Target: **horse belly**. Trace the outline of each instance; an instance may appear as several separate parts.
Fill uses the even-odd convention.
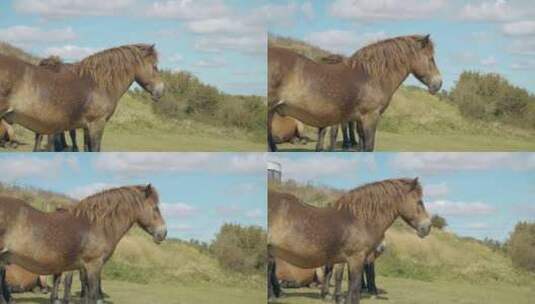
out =
[[[283,102],[277,110],[281,115],[287,115],[295,118],[310,126],[317,127],[327,127],[341,123],[345,119],[342,109],[332,102],[319,96],[298,95],[290,94],[285,94],[280,98]]]

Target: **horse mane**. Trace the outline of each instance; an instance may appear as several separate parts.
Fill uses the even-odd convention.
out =
[[[153,45],[143,44],[131,44],[112,48],[96,53],[85,58],[76,64],[78,71],[79,77],[89,76],[100,86],[108,89],[112,89],[117,87],[133,74],[136,67],[146,61],[147,59],[155,63],[158,63],[158,55]]]
[[[75,205],[65,208],[66,211],[77,217],[84,217],[92,224],[98,224],[103,226],[107,230],[109,229],[114,230],[119,225],[129,221],[132,222],[138,211],[142,209],[147,199],[151,199],[158,204],[158,195],[155,189],[152,187],[150,193],[146,192],[147,186],[138,185],[136,186],[127,186],[108,189],[89,196],[83,199]]]
[[[358,50],[349,59],[352,67],[360,66],[369,74],[375,76],[383,75],[388,72],[396,71],[401,72],[406,70],[406,62],[412,58],[424,48],[427,51],[434,53],[434,43],[429,38],[429,43],[421,44],[427,36],[417,35],[410,36],[403,36],[387,39],[373,43]]]
[[[345,210],[356,217],[366,219],[377,219],[378,217],[389,218],[393,218],[398,214],[398,210],[397,206],[399,202],[403,201],[407,195],[411,190],[416,190],[421,196],[422,188],[418,181],[414,179],[402,178],[404,179],[390,179],[366,184],[358,187],[348,192],[341,197],[332,206],[338,210]]]

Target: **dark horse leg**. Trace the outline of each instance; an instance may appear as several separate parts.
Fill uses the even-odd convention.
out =
[[[356,130],[356,123],[355,121],[351,121],[349,122],[348,123],[348,128],[349,142],[351,146],[352,147],[356,147],[358,143],[356,139],[355,128]]]
[[[345,266],[345,264],[338,264],[334,266],[335,285],[334,298],[336,304],[341,303],[343,300],[342,288],[343,274]]]
[[[59,293],[59,286],[61,282],[61,278],[62,274],[61,273],[59,274],[54,274],[53,277],[53,285],[50,299],[50,303],[53,304],[60,304],[61,302],[58,295]]]
[[[3,266],[1,267],[0,268],[0,295],[0,304],[7,304],[11,302],[11,293],[9,288],[6,282],[6,271],[4,266]]]
[[[35,140],[34,145],[33,152],[38,152],[41,146],[41,142],[42,142],[43,135],[39,134],[40,133],[35,133]]]
[[[73,272],[72,271],[65,273],[64,285],[64,289],[63,304],[69,304],[71,300],[71,293],[73,276]]]
[[[316,147],[316,151],[322,151],[324,147],[323,143],[324,143],[325,134],[327,129],[328,128],[323,127],[322,128],[318,128],[318,139]]]
[[[329,151],[334,151],[336,147],[336,142],[338,134],[338,125],[334,125],[330,127],[330,142]]]
[[[324,299],[328,296],[330,287],[330,282],[333,272],[334,266],[328,264],[324,266],[324,278],[321,291],[321,298]]]
[[[342,146],[344,150],[349,150],[347,149],[351,148],[350,135],[351,131],[350,122],[346,123],[342,123],[341,126],[343,138],[343,144]]]
[[[89,130],[88,128],[84,128],[83,130],[84,142],[84,151],[87,152],[91,151],[91,145],[90,141]]]
[[[86,265],[85,273],[85,277],[87,281],[87,294],[85,298],[87,304],[99,304],[103,303],[103,302],[99,294],[100,288],[100,284],[101,270],[104,263],[97,261],[96,262]]]
[[[72,152],[78,152],[79,150],[78,145],[77,147],[76,133],[76,129],[72,129],[68,131],[71,139],[72,145]]]
[[[274,140],[272,133],[272,122],[275,111],[273,110],[269,110],[268,113],[268,139],[267,137],[268,142],[268,146],[269,152],[275,152],[277,151],[277,147]]]
[[[281,288],[279,284],[278,279],[276,276],[276,266],[275,259],[273,258],[268,258],[268,278],[267,276],[268,284],[268,301],[273,300],[277,299],[276,298],[281,296]]]
[[[375,282],[375,270],[374,263],[370,263],[365,265],[365,269],[367,286],[368,292],[373,295],[377,295],[378,291]]]

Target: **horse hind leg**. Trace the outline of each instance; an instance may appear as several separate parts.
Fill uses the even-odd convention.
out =
[[[42,141],[43,135],[39,134],[40,133],[35,133],[35,138],[33,152],[37,152],[39,151],[41,147],[41,143]]]
[[[324,265],[324,276],[320,295],[322,299],[326,299],[326,298],[329,294],[330,285],[330,281],[333,273],[334,268],[333,265]]]
[[[325,134],[327,130],[328,129],[324,127],[322,128],[318,128],[318,138],[316,146],[316,152],[318,152],[323,151],[324,147],[323,143],[324,143]]]
[[[331,151],[331,152],[335,150],[338,133],[338,125],[334,125],[330,127],[330,142],[329,151]]]
[[[79,150],[78,145],[77,147],[76,133],[76,129],[72,129],[68,131],[71,139],[72,145],[72,152],[78,152]]]
[[[59,291],[59,287],[61,280],[61,273],[59,274],[54,274],[53,277],[53,284],[50,299],[50,303],[53,304],[61,304],[61,302],[58,295]]]
[[[63,304],[69,304],[71,300],[71,293],[73,276],[73,272],[71,271],[69,272],[67,272],[64,279],[64,287]]]

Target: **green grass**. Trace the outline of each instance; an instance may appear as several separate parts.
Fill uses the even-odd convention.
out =
[[[155,114],[150,104],[135,99],[127,94],[119,102],[118,108],[105,129],[102,146],[102,151],[196,151],[200,152],[209,151],[266,151],[265,135],[251,134],[237,128],[216,127],[193,120],[169,120]],[[8,149],[0,148],[0,151],[31,151],[33,148],[34,134],[20,126],[16,126],[16,139],[24,143],[15,149],[9,148]],[[78,131],[78,147],[83,147],[82,131]],[[67,139],[69,146],[71,139]]]
[[[109,297],[105,298],[105,303],[112,303],[121,304],[123,303],[136,304],[156,303],[161,304],[200,304],[198,303],[234,304],[264,303],[266,294],[263,289],[243,289],[238,286],[234,287],[223,287],[215,285],[203,285],[181,284],[171,281],[163,283],[138,284],[127,282],[108,280],[103,280],[102,284],[104,292]],[[49,303],[49,295],[37,293],[14,294],[16,303],[21,304]],[[73,299],[73,303],[81,303],[78,295],[79,285],[75,279],[73,286],[76,295]]]
[[[369,294],[364,293],[361,298],[363,303],[421,304],[448,304],[452,303],[459,304],[482,304],[480,303],[492,304],[515,303],[515,304],[532,303],[535,296],[535,284],[524,286],[518,286],[513,284],[495,283],[468,284],[464,282],[446,281],[436,281],[431,283],[412,279],[394,278],[378,276],[376,280],[379,289],[385,291],[385,294],[380,294],[378,298],[370,298]],[[319,299],[319,290],[310,288],[302,288],[300,289],[285,289],[283,297],[279,299],[276,303],[283,304],[304,304],[327,303]],[[348,289],[344,286],[344,292]]]

